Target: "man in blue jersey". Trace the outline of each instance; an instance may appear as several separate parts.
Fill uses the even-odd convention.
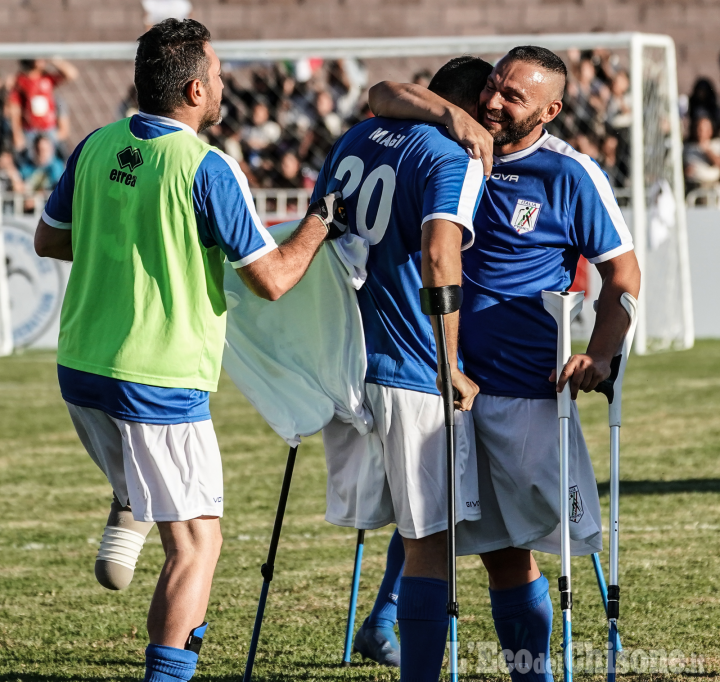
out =
[[[544,47],[517,47],[497,63],[479,97],[479,122],[494,138],[494,169],[475,219],[476,242],[464,253],[460,343],[467,373],[481,388],[472,408],[477,442],[481,519],[458,524],[458,551],[462,554],[479,553],[488,571],[493,618],[514,679],[550,680],[549,643],[553,615],[547,580],[540,573],[530,550],[534,549],[559,554],[558,446],[555,396],[569,380],[574,399],[580,389],[588,393],[610,373],[610,363],[630,322],[619,300],[623,292],[639,295],[640,274],[630,236],[605,175],[594,161],[548,133],[542,128],[560,113],[567,72],[562,60]],[[603,281],[594,330],[586,353],[572,356],[556,383],[555,370],[557,327],[542,305],[541,290],[566,290],[572,283],[580,255],[596,265]],[[571,517],[571,543],[573,554],[588,554],[601,549],[601,524],[599,502],[592,467],[574,406],[570,476],[582,512]],[[374,113],[401,118],[414,117],[427,121],[452,120],[443,110],[454,108],[428,91],[413,85],[382,83],[370,92]],[[523,655],[514,660],[520,650],[532,652],[530,666]],[[466,129],[468,143],[474,134]]]
[[[440,672],[447,633],[446,491],[443,405],[436,385],[437,363],[433,330],[428,317],[421,312],[419,288],[461,283],[461,250],[472,246],[474,219],[484,183],[483,164],[451,139],[444,126],[424,124],[418,121],[377,118],[360,123],[338,140],[325,162],[315,189],[315,197],[342,190],[351,230],[368,241],[367,281],[358,293],[367,350],[366,401],[376,421],[372,433],[360,437],[355,428],[336,419],[323,432],[328,468],[328,520],[339,525],[372,529],[395,522],[404,543],[406,562],[399,588],[400,609],[398,616],[402,645],[400,667],[403,682],[437,681]],[[458,519],[478,519],[477,478],[470,414],[462,412],[458,421]],[[460,92],[459,103],[477,109],[477,83],[487,77],[487,63],[469,57],[449,67],[443,75],[449,91]],[[454,385],[461,395],[456,405],[460,410],[470,410],[478,387],[464,375],[457,359],[458,315],[452,315],[446,322]],[[394,616],[385,629],[365,623],[354,643],[364,656],[382,659],[382,645],[390,641],[395,647]],[[385,664],[398,664],[385,658]]]
[[[338,197],[322,197],[286,242],[277,246],[256,215],[246,179],[235,161],[199,140],[196,133],[219,122],[222,85],[219,60],[210,44],[210,33],[199,22],[168,19],[140,37],[134,75],[141,113],[95,131],[78,146],[46,207],[35,236],[37,254],[74,262],[62,310],[58,357],[60,389],[81,442],[111,483],[115,497],[96,565],[96,576],[107,587],[118,590],[130,582],[139,551],[152,522],[157,522],[166,557],[148,614],[149,645],[146,650],[146,682],[176,682],[192,678],[207,623],[203,622],[222,541],[219,519],[223,511],[223,486],[221,458],[209,411],[209,392],[217,389],[225,332],[224,259],[228,258],[255,294],[273,300],[294,286],[306,271],[322,241],[342,233],[332,222]]]

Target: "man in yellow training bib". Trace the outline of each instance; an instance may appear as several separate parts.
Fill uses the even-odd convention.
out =
[[[236,161],[199,140],[196,133],[219,122],[222,87],[219,59],[213,51],[208,30],[196,21],[167,19],[140,37],[134,73],[140,114],[96,130],[78,145],[40,220],[35,241],[37,254],[74,262],[62,310],[58,354],[58,375],[62,393],[81,442],[113,486],[114,502],[95,570],[101,583],[115,590],[129,584],[142,543],[153,522],[157,522],[167,557],[147,616],[150,643],[146,652],[146,682],[171,682],[191,679],[206,626],[204,618],[222,541],[219,520],[224,506],[221,459],[209,412],[209,392],[217,389],[224,341],[226,306],[223,288],[223,262],[227,257],[250,290],[273,301],[297,284],[323,241],[344,231],[340,194],[330,195],[311,205],[303,222],[287,241],[278,246],[257,217],[247,182]]]

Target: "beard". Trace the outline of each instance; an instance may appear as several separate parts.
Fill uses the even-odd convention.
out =
[[[541,115],[541,109],[538,109],[519,122],[511,119],[505,119],[508,121],[506,127],[495,132],[489,131],[493,137],[495,146],[503,146],[518,142],[531,133],[536,127],[540,121]],[[480,105],[479,119],[482,121],[487,110],[486,105]]]
[[[198,132],[202,132],[207,129],[215,125],[217,125],[222,121],[221,102],[220,98],[217,99],[208,103],[208,106],[200,122]]]

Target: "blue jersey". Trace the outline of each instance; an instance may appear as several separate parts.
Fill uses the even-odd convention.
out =
[[[594,160],[545,132],[538,141],[527,149],[494,160],[493,172],[475,220],[476,238],[473,247],[463,255],[464,301],[461,311],[460,338],[466,372],[480,387],[481,392],[492,395],[526,398],[554,398],[554,385],[547,380],[556,362],[557,327],[553,319],[543,308],[541,290],[565,290],[572,284],[580,255],[596,265],[633,249],[632,240],[606,176]]]
[[[257,216],[246,179],[235,160],[215,148],[206,154],[195,173],[193,188],[193,204],[199,239],[207,249],[219,245],[235,268],[241,268],[276,248],[276,244]],[[149,423],[167,424],[198,421],[209,419],[209,394],[203,391],[149,386],[119,380],[64,367],[58,367],[58,375],[64,400],[74,404],[99,409],[119,419]],[[80,143],[71,156],[59,184],[48,200],[43,216],[45,223],[59,229],[72,229],[72,215],[75,169],[86,139]],[[165,117],[140,114],[130,120],[131,133],[141,139],[152,139],[181,130],[194,135],[194,131],[183,123]]]
[[[350,230],[369,241],[368,279],[357,294],[363,322],[368,360],[366,382],[436,394],[437,363],[433,331],[428,317],[421,312],[419,290],[422,286],[421,269],[421,237],[423,223],[433,219],[447,219],[464,227],[464,247],[469,247],[473,239],[473,223],[484,185],[483,163],[469,157],[466,151],[450,139],[444,127],[409,121],[375,118],[356,125],[336,142],[322,169],[313,195],[314,199],[336,190],[342,190],[348,212]]]

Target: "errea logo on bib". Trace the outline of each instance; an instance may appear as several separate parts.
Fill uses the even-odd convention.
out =
[[[542,204],[533,202],[527,200],[519,199],[515,208],[511,223],[513,227],[520,235],[534,230]]]

